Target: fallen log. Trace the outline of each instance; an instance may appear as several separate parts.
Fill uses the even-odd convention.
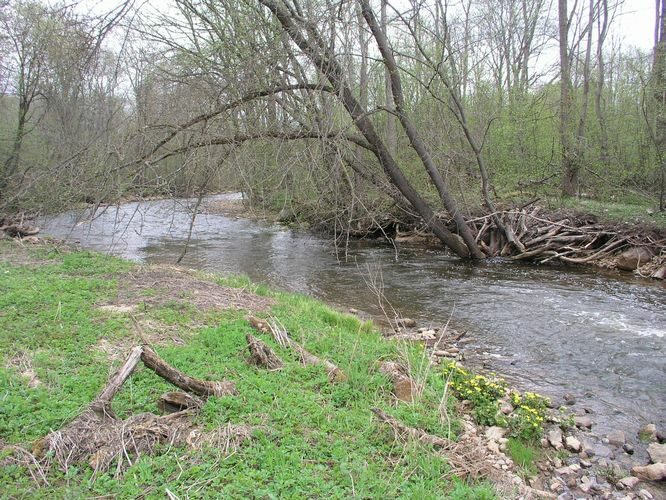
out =
[[[205,381],[194,378],[182,373],[169,365],[163,360],[148,346],[144,346],[141,358],[145,366],[172,384],[185,391],[190,392],[203,397],[232,395],[237,394],[234,381]]]
[[[330,382],[341,382],[347,380],[347,376],[343,370],[329,360],[322,359],[309,352],[296,342],[290,338],[288,334],[285,330],[253,316],[248,316],[247,319],[251,326],[262,333],[270,333],[279,345],[290,348],[298,353],[301,362],[305,365],[317,365],[322,366],[326,369],[328,376]]]
[[[251,364],[271,370],[280,370],[283,366],[283,362],[273,351],[269,346],[259,339],[247,333],[246,338],[250,354],[248,361]]]

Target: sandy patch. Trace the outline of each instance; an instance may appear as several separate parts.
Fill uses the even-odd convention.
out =
[[[233,310],[264,311],[275,303],[272,299],[259,296],[242,289],[226,287],[195,277],[191,271],[174,267],[152,267],[118,277],[118,298],[111,303],[100,307],[106,310],[119,313],[132,312],[138,305],[157,306],[176,303],[184,304],[191,304],[201,310]]]

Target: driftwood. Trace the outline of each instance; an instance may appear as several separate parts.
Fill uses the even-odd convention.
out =
[[[389,377],[393,384],[393,392],[397,399],[407,402],[413,402],[417,389],[416,385],[409,375],[408,370],[402,365],[396,362],[390,361],[385,361],[380,363],[379,372]]]
[[[158,408],[164,413],[175,413],[190,409],[197,410],[203,406],[203,401],[184,392],[169,392],[161,395],[157,403]]]
[[[275,354],[271,348],[259,339],[247,333],[246,337],[250,354],[248,361],[251,364],[271,370],[278,370],[283,367],[283,363],[279,357]]]
[[[219,381],[221,382],[203,381],[186,375],[172,367],[162,360],[151,348],[144,346],[141,358],[147,368],[151,369],[161,377],[183,390],[203,397],[233,395],[237,393],[234,382],[230,381]]]
[[[262,333],[270,333],[278,344],[284,347],[288,347],[298,353],[301,362],[306,365],[319,365],[324,367],[327,371],[328,377],[331,382],[341,382],[347,380],[347,375],[336,365],[328,360],[322,359],[309,352],[289,337],[288,333],[282,328],[276,325],[272,325],[266,321],[249,315],[247,319],[251,326]]]
[[[408,426],[377,408],[370,409],[381,422],[390,426],[396,439],[404,441],[411,439],[415,439],[425,444],[429,444],[438,448],[445,449],[451,448],[456,445],[453,441],[437,436],[428,433],[422,429]]]
[[[51,433],[33,444],[33,455],[47,468],[54,462],[65,472],[73,463],[87,462],[97,472],[106,471],[115,460],[119,472],[127,465],[131,465],[133,459],[143,454],[151,453],[156,445],[161,443],[180,444],[186,443],[194,427],[193,418],[203,404],[200,400],[188,394],[180,393],[170,393],[163,395],[158,403],[161,409],[169,414],[161,416],[147,413],[132,416],[125,420],[118,419],[113,412],[110,405],[113,398],[134,371],[140,362],[166,380],[180,388],[202,397],[235,394],[234,383],[227,381],[218,382],[204,381],[188,376],[166,363],[149,346],[136,346],[131,351],[123,365],[114,373],[99,395],[84,412],[59,430]]]

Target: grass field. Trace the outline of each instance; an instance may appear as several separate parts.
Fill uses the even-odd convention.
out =
[[[276,319],[309,351],[333,361],[348,374],[348,381],[332,384],[321,366],[304,366],[288,351],[276,345],[269,336],[261,336],[285,362],[283,370],[270,372],[247,364],[246,333],[256,334],[245,319],[247,311],[200,307],[195,287],[175,294],[161,283],[144,283],[130,294],[126,284],[141,278],[143,269],[132,263],[104,255],[39,246],[30,250],[10,241],[0,241],[0,446],[7,445],[0,457],[0,497],[69,498],[100,496],[165,498],[169,492],[176,497],[277,498],[440,498],[479,499],[496,498],[492,486],[482,483],[470,484],[451,476],[446,456],[419,442],[397,442],[389,429],[377,422],[370,409],[377,406],[405,423],[445,437],[448,431],[439,411],[445,381],[437,368],[419,370],[422,351],[417,347],[404,347],[385,341],[373,326],[303,296],[272,291],[237,277],[194,276],[201,283],[215,283],[228,293],[229,287],[270,307],[255,314]],[[93,400],[132,346],[148,341],[167,362],[189,375],[210,380],[226,379],[235,381],[239,395],[209,398],[195,419],[202,430],[214,430],[230,423],[253,426],[252,438],[232,451],[209,446],[198,449],[163,445],[122,470],[113,469],[95,477],[87,463],[71,464],[65,472],[53,466],[44,478],[32,479],[29,468],[13,458],[15,446],[31,450],[31,443],[74,418]],[[120,418],[147,411],[157,413],[156,398],[174,388],[145,368],[136,371],[113,401],[113,409]],[[413,404],[395,404],[388,379],[376,371],[377,360],[394,359],[409,364],[425,384],[422,396]],[[120,296],[129,307],[118,306]],[[452,431],[459,430],[454,416]]]

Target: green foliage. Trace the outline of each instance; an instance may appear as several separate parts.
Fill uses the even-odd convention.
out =
[[[511,391],[510,398],[515,410],[508,417],[499,412],[499,400],[504,397],[508,387],[504,380],[496,376],[488,377],[470,372],[453,361],[443,364],[444,373],[454,394],[460,399],[468,400],[472,404],[476,421],[480,424],[490,426],[496,425],[509,428],[511,436],[526,441],[536,441],[543,433],[543,424],[549,403],[547,398],[531,392],[520,393],[515,391]]]
[[[497,425],[506,426],[506,420],[499,412],[498,400],[503,396],[506,388],[506,383],[498,378],[489,378],[471,373],[454,362],[444,365],[444,375],[450,378],[450,386],[456,396],[468,400],[472,403],[477,423],[490,426]]]
[[[537,394],[530,392],[526,392],[522,395],[516,392],[512,392],[510,397],[515,410],[509,420],[509,426],[512,436],[528,441],[535,441],[539,439],[543,433],[543,425],[548,407],[549,403],[549,399]]]
[[[535,464],[535,460],[538,456],[538,451],[533,447],[516,438],[509,438],[506,444],[506,452],[513,461],[520,469],[521,473],[526,476],[535,476],[538,472]]]
[[[167,487],[174,495],[238,498],[347,498],[354,495],[365,498],[495,498],[491,487],[448,480],[447,458],[418,442],[396,442],[390,429],[378,424],[369,408],[378,407],[411,425],[420,425],[431,432],[446,435],[438,410],[443,384],[441,377],[431,376],[421,399],[413,405],[392,405],[390,380],[373,369],[378,359],[399,359],[401,354],[369,324],[335,311],[309,297],[270,291],[277,303],[270,313],[289,330],[291,336],[312,352],[332,360],[350,376],[346,383],[331,384],[323,367],[302,365],[292,351],[281,348],[268,336],[261,336],[286,363],[283,370],[272,373],[246,364],[246,334],[253,332],[241,311],[200,312],[190,305],[176,302],[131,313],[187,340],[185,345],[157,344],[156,349],[165,360],[186,373],[209,380],[234,379],[240,395],[208,399],[197,420],[208,431],[230,423],[256,426],[252,440],[228,456],[215,446],[196,450],[165,446],[152,456],[143,456],[118,478],[113,471],[94,478],[87,464],[73,464],[66,474],[51,470],[48,486],[37,489],[26,468],[16,464],[0,467],[0,491],[7,497],[68,498],[98,496],[163,498]],[[129,313],[102,311],[95,306],[114,300],[118,283],[134,265],[111,257],[88,253],[59,253],[31,250],[31,265],[10,264],[13,243],[0,242],[0,346],[4,361],[0,366],[0,436],[8,444],[30,447],[31,442],[66,423],[91,402],[130,347],[137,342]],[[171,387],[151,371],[137,370],[113,400],[114,411],[123,418],[145,411],[157,412],[155,400]],[[42,384],[31,388],[25,368],[29,367]],[[250,280],[234,278],[228,281],[252,290]],[[119,346],[114,359],[102,346]],[[415,346],[409,356],[417,357],[423,352]]]

